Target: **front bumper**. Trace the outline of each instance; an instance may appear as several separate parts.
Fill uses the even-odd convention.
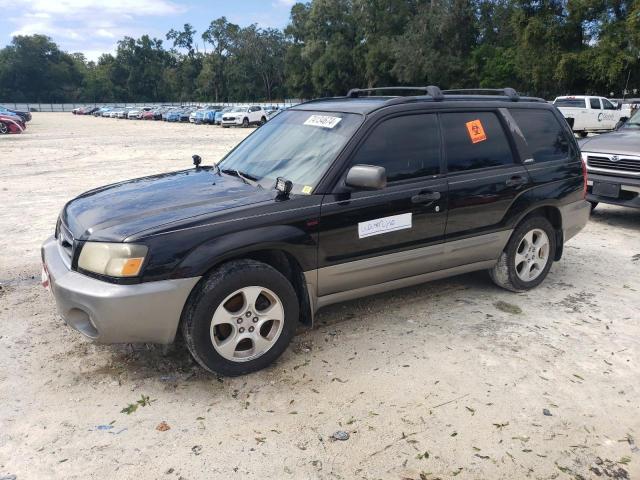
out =
[[[70,270],[64,261],[55,237],[50,237],[42,246],[42,260],[59,313],[67,324],[87,337],[99,343],[149,343],[168,344],[174,340],[183,307],[191,291],[201,277],[167,280],[127,285],[113,284],[95,279]]]
[[[227,120],[223,119],[220,123],[224,126],[233,126],[242,125],[242,119]]]
[[[564,242],[568,241],[583,229],[586,225],[590,217],[591,207],[587,201],[583,200],[579,200],[559,207],[561,217]]]
[[[640,178],[633,178],[618,176],[604,175],[588,172],[587,201],[605,203],[634,208],[640,208]],[[592,194],[593,181],[616,184],[620,185],[620,192],[617,198]]]

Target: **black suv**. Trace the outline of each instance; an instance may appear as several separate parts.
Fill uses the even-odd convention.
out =
[[[200,157],[194,156],[195,168],[128,181],[92,190],[69,202],[61,212],[54,235],[43,244],[43,284],[50,285],[62,317],[69,325],[100,343],[132,342],[171,343],[180,328],[193,357],[207,370],[227,375],[246,374],[269,365],[285,350],[299,324],[311,324],[315,312],[325,305],[475,270],[488,270],[495,284],[513,291],[524,291],[541,284],[553,262],[561,259],[564,243],[583,228],[591,210],[585,198],[585,171],[573,133],[556,108],[540,99],[521,97],[512,89],[489,91],[442,91],[436,87],[408,88],[352,90],[347,96],[309,101],[282,112],[242,141],[216,166],[200,166]]]

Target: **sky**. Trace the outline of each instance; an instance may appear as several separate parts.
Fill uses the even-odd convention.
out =
[[[3,13],[0,17],[0,48],[9,43],[14,35],[43,34],[50,36],[64,51],[84,53],[89,60],[96,60],[103,53],[115,53],[116,42],[125,36],[138,37],[146,33],[166,41],[165,34],[172,28],[181,28],[184,23],[190,23],[197,31],[197,38],[206,29],[211,21],[225,15],[228,20],[241,26],[257,23],[261,27],[272,27],[283,28],[288,23],[290,10],[296,0],[12,0],[9,8],[3,8]]]

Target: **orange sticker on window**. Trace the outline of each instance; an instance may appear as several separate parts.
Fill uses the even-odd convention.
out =
[[[478,143],[486,140],[487,138],[484,129],[480,120],[472,120],[474,121],[467,122],[466,125],[467,130],[472,143]]]

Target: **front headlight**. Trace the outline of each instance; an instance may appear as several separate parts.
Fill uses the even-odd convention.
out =
[[[82,248],[78,262],[78,267],[87,271],[103,275],[114,277],[132,277],[137,276],[140,272],[146,256],[148,248],[146,246],[126,243],[118,243],[86,242]]]

